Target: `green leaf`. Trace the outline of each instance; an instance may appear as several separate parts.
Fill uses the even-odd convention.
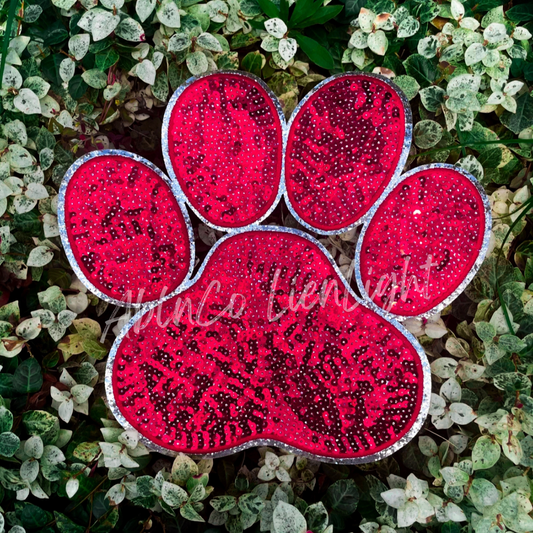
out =
[[[280,13],[279,9],[274,3],[269,0],[258,0],[258,2],[261,8],[266,15],[270,18],[278,18],[280,17]]]
[[[179,485],[184,485],[189,478],[198,474],[198,467],[196,463],[188,456],[182,453],[179,453],[174,460],[171,471],[171,480]]]
[[[85,533],[86,528],[77,524],[65,515],[54,510],[54,514],[56,522],[56,526],[60,533]]]
[[[407,75],[411,76],[416,79],[416,80],[422,88],[428,87],[438,78],[439,74],[437,67],[431,61],[419,54],[411,54],[403,63]]]
[[[88,463],[92,461],[99,455],[101,450],[99,444],[96,442],[82,442],[76,447],[73,452],[73,457],[84,462]]]
[[[44,291],[37,294],[39,302],[44,309],[48,309],[57,315],[60,312],[66,309],[66,300],[59,287],[55,286],[52,286]]]
[[[280,2],[280,17],[283,21],[287,22],[289,17],[289,1],[287,0],[279,0]]]
[[[325,499],[326,506],[339,513],[345,515],[353,514],[357,508],[359,500],[359,492],[354,480],[352,479],[340,479],[330,486],[326,492]]]
[[[482,341],[487,342],[492,341],[496,335],[496,331],[495,327],[491,324],[486,322],[478,322],[476,325],[476,332]]]
[[[145,34],[143,26],[137,21],[130,17],[125,17],[118,25],[115,30],[115,34],[119,37],[127,41],[136,42],[141,42],[145,40]]]
[[[177,485],[164,481],[161,491],[161,495],[164,502],[172,508],[176,508],[182,505],[188,499],[188,495],[186,491]]]
[[[198,514],[194,508],[191,503],[187,503],[182,507],[180,509],[180,513],[182,517],[188,520],[198,522],[205,522],[205,520]]]
[[[53,520],[53,514],[31,503],[25,503],[20,514],[20,519],[23,527],[29,530],[39,529],[44,527]],[[47,530],[43,529],[43,533]]]
[[[315,40],[295,32],[294,37],[305,54],[309,57],[310,61],[323,68],[329,70],[334,68],[334,64],[333,59],[329,51],[321,45]]]
[[[434,146],[442,139],[443,133],[443,129],[440,124],[432,120],[423,120],[418,122],[417,122],[413,130],[413,135],[415,143],[419,148],[428,149]]]
[[[117,51],[113,48],[109,48],[101,53],[95,55],[95,61],[96,67],[102,71],[106,71],[110,67],[116,63],[117,63],[120,57]]]
[[[57,53],[59,54],[52,54],[43,59],[41,63],[41,70],[45,78],[53,84],[57,86],[61,86],[62,82],[59,71],[61,63],[65,57],[64,55]]]
[[[210,505],[217,511],[222,513],[228,511],[232,509],[237,505],[237,501],[235,497],[230,495],[221,495],[223,496],[218,496],[210,500]]]
[[[261,73],[262,68],[265,61],[265,57],[258,51],[254,51],[247,54],[242,60],[241,64],[241,68],[245,71],[249,72],[259,77]]]
[[[407,38],[412,36],[416,34],[420,28],[420,24],[418,20],[411,16],[409,16],[402,20],[398,27],[397,34],[397,38]]]
[[[528,22],[533,21],[533,6],[530,2],[514,6],[507,10],[505,14],[508,19],[514,22]]]
[[[20,5],[18,1],[11,1],[9,4],[9,8],[7,16],[5,23],[4,34],[3,32],[4,37],[2,40],[2,48],[0,64],[0,80],[4,79],[4,74],[8,52],[8,48],[12,35],[12,30],[13,26],[19,6]],[[6,35],[9,38],[5,38]]]
[[[12,374],[0,373],[0,395],[10,398],[9,397],[13,396],[12,382],[13,378]]]
[[[503,373],[498,375],[494,378],[494,386],[499,389],[511,394],[520,391],[529,391],[531,387],[531,382],[528,377],[524,375],[517,372],[511,372],[507,373]]]
[[[89,356],[99,360],[103,359],[107,355],[108,351],[106,347],[102,344],[96,341],[89,339],[82,341],[82,348]]]
[[[45,411],[35,410],[37,411],[29,411],[23,414],[23,423],[29,435],[43,435],[52,429],[58,421],[57,417]]]
[[[187,67],[192,75],[199,75],[204,73],[208,70],[209,64],[206,56],[202,51],[197,51],[187,55],[186,61]]]
[[[85,94],[89,86],[84,80],[81,75],[74,75],[69,81],[68,86],[69,94],[74,100],[78,100],[82,98]]]
[[[527,343],[513,335],[505,334],[500,337],[498,343],[499,347],[504,350],[511,353],[517,353],[523,351],[527,347]]]
[[[262,499],[258,495],[251,493],[245,494],[239,498],[238,505],[242,512],[247,512],[254,515],[258,515],[262,511],[264,507],[264,503]]]
[[[302,22],[297,25],[297,27],[302,28],[306,28],[315,25],[320,25],[324,24],[328,21],[339,15],[343,8],[343,6],[326,6],[321,8],[313,14],[304,19]]]
[[[5,457],[12,457],[17,451],[20,445],[20,440],[18,436],[13,433],[8,431],[0,434],[0,455],[3,455]]]
[[[469,482],[469,475],[465,472],[459,468],[455,467],[445,467],[440,470],[441,474],[445,481],[449,486],[462,486]]]
[[[37,76],[28,77],[24,82],[23,86],[29,89],[40,99],[44,98],[47,94],[50,88],[50,84],[45,81],[41,78]]]
[[[437,455],[438,451],[437,445],[431,437],[427,436],[421,436],[419,439],[419,448],[422,453],[426,456],[431,457]]]
[[[183,33],[175,33],[170,39],[168,45],[168,52],[180,52],[187,49],[190,46],[192,42],[189,34]]]
[[[313,16],[316,12],[323,4],[322,0],[298,0],[294,5],[294,9],[289,21],[288,26],[289,28],[293,28],[297,27],[300,22]]]
[[[13,379],[13,387],[14,391],[20,394],[25,394],[38,392],[41,388],[43,383],[43,378],[40,365],[35,358],[31,358],[22,362],[15,371]]]
[[[409,101],[416,97],[420,89],[420,86],[417,81],[413,77],[405,75],[401,75],[394,78],[394,82],[402,91],[406,96]]]
[[[11,431],[13,424],[13,415],[3,404],[0,408],[0,433],[8,432]]]
[[[514,133],[518,135],[523,130],[532,126],[533,126],[533,97],[527,91],[516,99],[517,108],[515,113],[512,113],[506,110],[500,117],[501,124],[503,124]]]
[[[320,533],[327,527],[329,518],[327,510],[322,502],[318,502],[309,506],[305,512],[305,516],[307,521],[308,527],[313,533]]]
[[[487,507],[497,502],[499,498],[499,493],[495,486],[489,481],[485,479],[479,478],[473,480],[468,495],[478,510],[482,511],[484,507]]]

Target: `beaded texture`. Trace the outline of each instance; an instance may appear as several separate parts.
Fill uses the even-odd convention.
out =
[[[368,76],[361,75],[356,77],[339,77],[332,80],[305,100],[290,120],[286,151],[285,172],[286,194],[294,213],[310,228],[321,233],[342,232],[358,223],[380,196],[397,170],[404,143],[410,134],[406,127],[406,115],[403,101],[399,94],[381,79]]]
[[[142,158],[119,151],[93,152],[72,165],[60,190],[59,215],[61,237],[76,274],[91,290],[108,301],[141,307],[115,341],[107,363],[106,386],[110,408],[124,427],[138,430],[145,445],[166,454],[180,452],[214,458],[256,445],[279,445],[288,450],[324,461],[340,463],[361,463],[381,459],[407,443],[419,431],[428,412],[431,383],[429,365],[420,344],[393,317],[423,316],[454,299],[479,267],[489,244],[490,212],[484,191],[471,176],[448,165],[430,165],[400,176],[411,141],[410,112],[400,91],[383,78],[364,74],[345,74],[326,80],[302,101],[286,126],[278,103],[262,81],[239,72],[218,72],[188,81],[173,97],[166,113],[163,146],[170,179]],[[364,301],[354,294],[326,250],[313,238],[298,230],[254,225],[272,211],[282,194],[304,225],[330,234],[364,222],[356,253],[356,276]],[[208,224],[231,231],[214,245],[195,277],[190,279],[194,250],[185,202]],[[423,290],[398,292],[399,273],[422,284],[429,279]]]

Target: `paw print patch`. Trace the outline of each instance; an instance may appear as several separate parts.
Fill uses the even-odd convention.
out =
[[[411,144],[411,114],[406,98],[388,79],[369,74],[344,73],[325,80],[304,98],[287,123],[277,99],[260,79],[235,71],[220,71],[187,81],[174,95],[166,111],[162,135],[167,175],[143,158],[118,150],[94,151],[81,158],[69,169],[60,189],[59,218],[63,244],[76,275],[101,299],[139,310],[116,339],[107,362],[106,385],[109,404],[122,426],[137,429],[146,445],[163,453],[218,457],[256,445],[274,445],[327,462],[363,463],[383,458],[406,444],[420,429],[428,412],[431,383],[429,367],[423,349],[400,322],[409,317],[426,317],[442,309],[458,296],[480,267],[487,249],[491,222],[489,204],[482,187],[465,171],[443,163],[420,167],[401,175]],[[350,287],[323,246],[305,231],[262,224],[283,197],[291,213],[305,228],[319,234],[337,234],[362,224],[355,254],[355,271],[360,297]],[[194,241],[187,207],[212,228],[226,231],[194,274]]]

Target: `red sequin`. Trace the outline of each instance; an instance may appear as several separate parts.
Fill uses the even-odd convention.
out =
[[[173,107],[168,128],[168,152],[174,173],[191,206],[205,219],[216,226],[227,228],[243,227],[255,222],[267,213],[276,200],[280,182],[282,158],[282,127],[276,108],[270,96],[259,82],[241,75],[222,73],[196,80],[184,90]]]
[[[474,184],[459,172],[452,169],[436,168],[425,170],[420,170],[397,185],[377,210],[368,227],[361,246],[360,263],[361,275],[365,288],[377,305],[400,316],[414,316],[427,312],[448,298],[466,278],[479,255],[484,237],[485,213],[482,198]]]
[[[346,289],[326,256],[315,244],[300,236],[285,232],[251,231],[230,237],[217,248],[193,286],[140,319],[119,346],[113,370],[114,396],[120,411],[132,426],[155,443],[171,450],[197,454],[220,452],[256,439],[273,439],[312,454],[344,459],[369,456],[394,444],[411,428],[419,413],[423,392],[423,372],[419,356],[412,344],[392,325],[357,302]]]
[[[357,222],[370,208],[388,184],[397,168],[405,137],[406,120],[402,101],[398,93],[382,80],[362,74],[356,74],[331,80],[307,100],[294,118],[289,134],[286,152],[285,173],[287,193],[294,210],[303,221],[315,228],[326,231],[340,230]]]
[[[65,221],[69,243],[79,268],[93,286],[106,295],[117,300],[139,303],[155,300],[171,292],[180,285],[188,273],[190,261],[190,246],[186,223],[177,200],[167,184],[156,172],[141,162],[128,157],[116,155],[105,155],[87,160],[77,169],[69,181],[65,196]]]

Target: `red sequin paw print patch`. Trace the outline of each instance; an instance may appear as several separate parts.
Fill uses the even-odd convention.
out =
[[[263,81],[233,70],[191,79],[174,94],[166,112],[162,136],[167,175],[139,156],[116,150],[90,152],[70,168],[60,190],[59,219],[64,246],[75,273],[99,298],[139,310],[115,341],[108,362],[106,381],[109,404],[122,426],[137,429],[146,445],[161,452],[217,457],[256,445],[274,445],[327,462],[363,463],[383,458],[406,444],[420,430],[429,409],[430,371],[422,348],[400,323],[407,317],[426,317],[447,305],[461,292],[479,268],[488,247],[490,212],[486,195],[472,176],[450,165],[429,165],[401,175],[411,143],[411,113],[404,95],[387,79],[368,74],[345,73],[325,80],[303,99],[287,123],[278,102]],[[356,277],[361,297],[352,290],[323,246],[304,231],[260,224],[282,199],[298,221],[317,234],[335,234],[363,224],[355,253]],[[210,226],[228,232],[212,248],[194,275],[194,244],[188,208]]]

